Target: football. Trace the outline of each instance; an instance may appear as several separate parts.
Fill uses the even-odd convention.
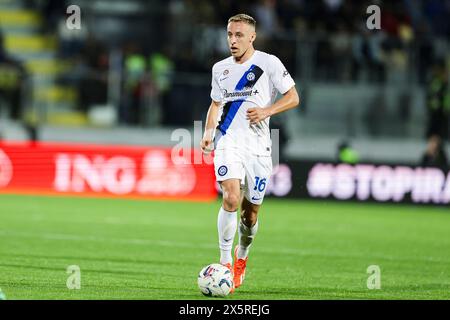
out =
[[[215,263],[206,266],[201,270],[198,276],[198,285],[200,290],[205,296],[220,297],[224,297],[228,295],[231,291],[233,287],[233,278],[231,273],[228,268],[220,264]]]

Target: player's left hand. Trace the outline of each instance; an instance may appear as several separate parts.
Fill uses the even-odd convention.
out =
[[[247,120],[250,120],[250,124],[256,124],[262,121],[268,117],[269,117],[269,111],[264,108],[249,108],[247,111]]]

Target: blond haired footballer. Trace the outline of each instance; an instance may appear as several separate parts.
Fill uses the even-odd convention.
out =
[[[212,71],[212,86],[211,95],[212,101],[207,114],[204,135],[200,144],[204,154],[214,150],[214,165],[216,178],[220,185],[223,193],[223,202],[218,214],[217,224],[219,237],[220,263],[228,267],[233,274],[235,288],[239,287],[244,279],[249,250],[258,229],[258,214],[272,170],[271,147],[269,124],[270,117],[293,108],[299,105],[299,98],[294,81],[282,63],[276,56],[254,49],[253,44],[256,38],[256,20],[245,14],[238,14],[228,19],[227,38],[231,56],[214,64]],[[236,231],[238,230],[239,240],[234,252],[234,265],[231,251]],[[241,211],[239,226],[237,222],[237,211],[240,205]],[[281,93],[282,97],[276,101],[277,92]]]

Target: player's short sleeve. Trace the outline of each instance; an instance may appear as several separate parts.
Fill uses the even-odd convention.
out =
[[[221,101],[222,97],[222,93],[219,86],[215,71],[215,69],[213,66],[212,70],[211,89],[211,93],[210,95],[212,100],[217,102]]]
[[[291,76],[279,58],[273,55],[270,55],[270,63],[269,67],[271,80],[275,88],[282,94],[286,93],[290,89],[295,85],[295,83]]]

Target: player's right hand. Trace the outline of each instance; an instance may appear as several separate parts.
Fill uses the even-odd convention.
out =
[[[213,144],[213,140],[208,138],[205,138],[205,137],[201,140],[200,145],[202,152],[206,155],[212,152],[214,147]]]

